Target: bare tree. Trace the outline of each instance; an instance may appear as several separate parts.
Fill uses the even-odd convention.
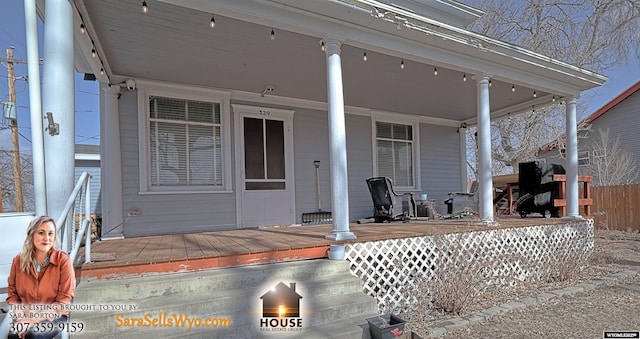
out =
[[[0,150],[0,182],[2,189],[1,193],[3,202],[4,212],[11,212],[15,211],[15,181],[13,175],[13,160],[11,151],[5,150]],[[35,201],[33,185],[32,166],[31,162],[29,158],[30,154],[22,154],[20,159],[24,190],[23,189],[24,207],[24,211],[33,211],[35,208]]]
[[[485,11],[485,15],[469,27],[474,31],[506,41],[595,72],[604,72],[627,61],[635,53],[635,57],[640,57],[640,6],[640,0],[525,0],[521,1],[503,0],[468,0],[467,2]],[[493,161],[497,163],[493,170],[509,171],[517,171],[517,163],[534,159],[537,148],[553,141],[564,133],[565,110],[559,101],[556,105],[543,108],[536,108],[526,113],[492,122]],[[579,120],[587,116],[584,105],[577,106]],[[563,146],[564,142],[559,142],[557,146]]]
[[[635,182],[639,175],[637,162],[632,153],[624,149],[620,145],[620,137],[613,139],[610,134],[609,129],[604,130],[600,129],[590,148],[590,159],[589,163],[586,167],[585,174],[593,176],[593,185],[598,186],[628,184]]]

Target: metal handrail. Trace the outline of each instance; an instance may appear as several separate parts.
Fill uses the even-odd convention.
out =
[[[63,250],[67,250],[69,241],[65,238],[60,237],[65,233],[67,225],[67,220],[69,213],[74,205],[78,196],[81,192],[82,187],[86,184],[84,192],[84,213],[82,213],[82,225],[78,231],[71,251],[68,252],[72,263],[74,263],[80,248],[82,239],[85,233],[87,234],[85,241],[85,263],[90,262],[91,244],[91,236],[88,230],[90,223],[90,201],[91,196],[90,185],[91,174],[87,172],[83,172],[77,182],[62,212],[56,221],[56,225],[58,225],[58,239],[64,240],[61,246]],[[11,319],[11,310],[9,309],[0,325],[0,338],[7,338],[10,329]],[[68,339],[69,336],[67,332],[60,332],[61,339]],[[71,229],[70,235],[73,231]]]

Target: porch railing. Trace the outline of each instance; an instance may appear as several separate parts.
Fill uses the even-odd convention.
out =
[[[88,172],[83,172],[76,184],[61,214],[56,220],[56,224],[58,227],[58,236],[62,250],[68,252],[72,263],[74,264],[81,245],[82,239],[86,233],[85,242],[85,263],[90,262],[91,248],[91,236],[89,228],[91,224],[91,211],[90,207],[91,198],[90,181],[92,177]],[[11,310],[9,309],[4,318],[0,326],[0,338],[7,338],[10,329],[11,319]],[[68,339],[68,332],[60,332],[61,339]],[[76,231],[75,226],[80,222],[80,227]],[[69,252],[69,244],[73,244],[73,246]],[[73,217],[69,218],[70,214]]]

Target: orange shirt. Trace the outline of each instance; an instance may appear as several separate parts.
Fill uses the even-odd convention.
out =
[[[53,249],[50,255],[50,259],[48,264],[42,268],[39,274],[35,271],[34,265],[30,265],[30,272],[25,272],[20,269],[20,255],[17,256],[13,259],[10,272],[8,279],[8,295],[6,301],[9,304],[45,304],[58,305],[63,304],[70,305],[74,294],[76,283],[74,268],[69,256],[64,252]],[[64,310],[58,310],[58,315],[68,315],[69,312]]]

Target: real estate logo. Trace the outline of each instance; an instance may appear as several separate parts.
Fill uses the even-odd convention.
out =
[[[262,300],[262,318],[260,318],[260,331],[302,331],[302,319],[300,316],[300,301],[303,297],[296,291],[296,283],[290,282],[288,286],[285,283],[281,282],[274,286],[260,297]]]

